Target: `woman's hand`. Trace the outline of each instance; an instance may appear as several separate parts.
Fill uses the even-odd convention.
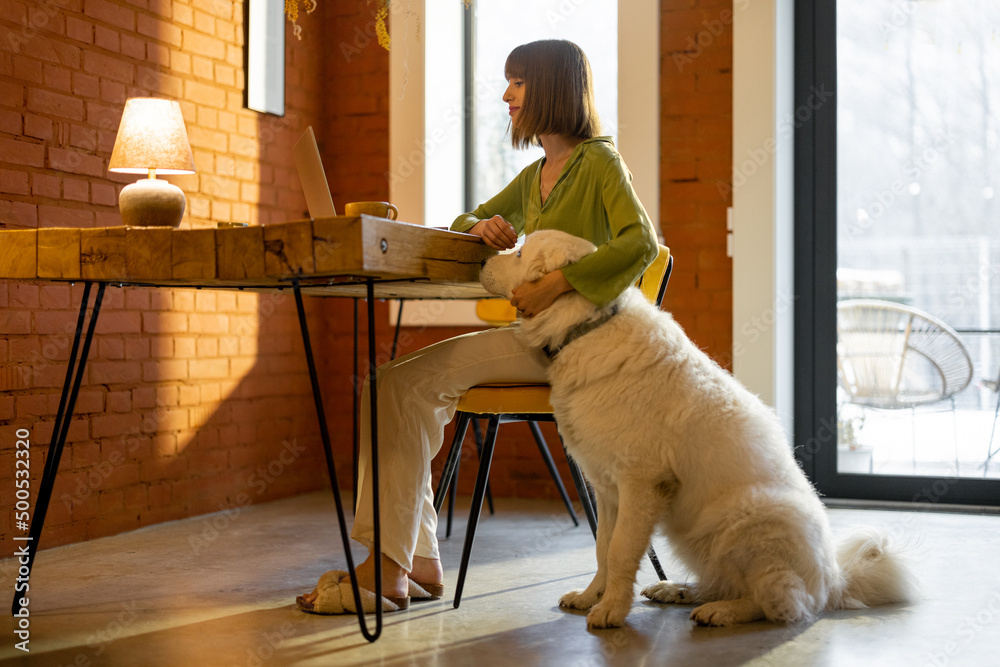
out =
[[[512,225],[503,218],[498,215],[486,220],[482,220],[468,230],[468,233],[480,236],[487,245],[498,250],[506,250],[514,247],[517,240],[517,233]]]
[[[510,302],[524,317],[532,317],[540,313],[550,306],[560,295],[574,289],[566,279],[561,270],[556,270],[545,275],[536,281],[524,283],[513,290]]]

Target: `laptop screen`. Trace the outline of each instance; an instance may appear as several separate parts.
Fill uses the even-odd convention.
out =
[[[299,177],[305,197],[310,217],[314,219],[332,217],[337,216],[313,129],[310,125],[292,149]]]

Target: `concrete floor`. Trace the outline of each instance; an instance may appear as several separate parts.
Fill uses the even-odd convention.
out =
[[[586,527],[573,528],[560,503],[498,499],[497,515],[482,520],[461,609],[453,610],[450,599],[412,605],[409,611],[386,615],[382,638],[370,645],[360,635],[356,617],[325,617],[303,614],[294,607],[294,595],[311,589],[321,572],[343,566],[332,498],[320,492],[245,509],[168,523],[113,537],[42,551],[30,580],[30,654],[15,650],[12,618],[3,616],[0,665],[145,665],[149,666],[280,665],[558,665],[875,665],[1000,665],[1000,516],[835,509],[829,513],[837,534],[858,526],[881,526],[908,541],[923,596],[912,605],[829,613],[810,625],[788,627],[762,622],[731,629],[699,628],[688,620],[689,608],[657,605],[637,598],[625,629],[588,632],[583,614],[559,609],[556,601],[564,591],[587,584],[594,568],[593,541]],[[466,511],[454,536],[442,544],[448,590],[453,593]],[[0,563],[0,591],[12,592],[16,565],[10,558]],[[654,541],[668,574],[680,572],[661,537]],[[655,580],[647,563],[638,578],[642,585]]]

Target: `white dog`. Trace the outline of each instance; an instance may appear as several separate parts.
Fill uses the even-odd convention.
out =
[[[529,345],[547,348],[553,357],[550,369],[551,401],[565,446],[594,487],[598,511],[597,572],[589,587],[564,594],[559,605],[588,611],[587,626],[599,628],[622,626],[634,599],[633,582],[657,525],[698,582],[689,584],[662,581],[643,589],[642,595],[661,603],[703,603],[692,611],[691,618],[701,625],[725,626],[762,619],[792,623],[809,620],[820,611],[906,601],[912,592],[911,577],[899,558],[887,549],[885,536],[873,533],[849,539],[836,554],[824,508],[795,460],[774,413],[694,345],[670,316],[649,303],[632,287],[613,303],[600,310],[577,292],[568,292],[537,316],[520,320],[520,334]],[[531,234],[519,252],[499,255],[485,262],[481,282],[490,292],[510,298],[512,289],[596,250],[589,241],[548,229]]]

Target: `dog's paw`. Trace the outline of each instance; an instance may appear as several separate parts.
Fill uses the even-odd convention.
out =
[[[673,604],[691,604],[695,602],[694,592],[686,585],[668,581],[661,581],[641,589],[641,595],[653,601],[662,603]]]
[[[562,607],[583,610],[587,610],[591,608],[600,601],[601,596],[589,594],[586,590],[576,589],[565,594],[560,599],[558,604]]]
[[[691,619],[701,626],[714,626],[719,627],[730,626],[764,619],[764,613],[758,605],[749,599],[708,602],[694,609],[691,614]]]
[[[603,601],[591,609],[587,615],[587,622],[588,628],[601,629],[621,627],[624,623],[626,617],[630,610],[630,605],[626,604],[617,606],[612,604],[608,601]]]
[[[726,609],[720,608],[717,603],[707,603],[698,607],[691,612],[690,618],[699,625],[704,626],[716,626],[721,627],[733,625],[734,621]]]

